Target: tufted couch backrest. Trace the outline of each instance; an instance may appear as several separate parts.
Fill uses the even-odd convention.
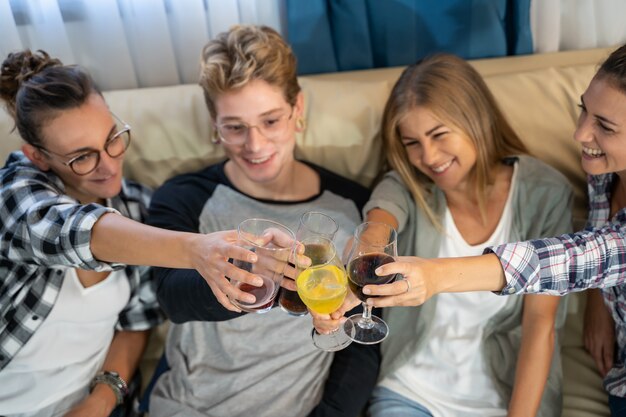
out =
[[[576,222],[579,226],[584,221],[586,208],[584,176],[580,168],[578,146],[572,139],[578,112],[577,104],[597,66],[609,54],[608,48],[580,51],[471,61],[483,76],[511,123],[533,154],[562,171],[576,187]],[[305,95],[307,129],[298,139],[297,156],[311,161],[370,186],[378,173],[382,163],[381,147],[378,133],[385,100],[403,68],[391,68],[300,77],[300,81]],[[109,107],[133,127],[133,142],[125,160],[126,176],[154,187],[175,174],[194,170],[223,158],[222,149],[210,142],[211,126],[200,87],[195,84],[168,87],[104,92]],[[4,159],[10,151],[19,148],[20,141],[16,133],[9,133],[13,123],[3,111],[0,115],[0,158]]]

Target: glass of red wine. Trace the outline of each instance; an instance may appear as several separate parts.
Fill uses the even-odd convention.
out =
[[[263,280],[262,286],[258,287],[232,279],[230,283],[242,291],[255,295],[256,300],[252,303],[247,303],[239,300],[231,299],[232,303],[236,305],[244,311],[252,313],[263,313],[269,311],[273,305],[284,275],[284,270],[288,263],[296,242],[294,233],[284,225],[270,220],[262,219],[246,219],[238,225],[238,245],[256,253],[258,259],[254,264],[240,260],[233,260],[234,265],[242,269],[257,275]]]
[[[324,238],[332,241],[338,229],[337,223],[329,216],[321,212],[309,211],[302,214],[296,234],[296,240],[303,241],[312,238]],[[279,305],[282,310],[293,316],[303,316],[308,313],[307,306],[305,305],[296,291],[289,290],[283,287],[280,292],[279,299]],[[305,250],[304,255],[315,261],[317,246],[313,245],[305,245]]]
[[[372,344],[379,343],[387,337],[389,329],[385,321],[371,313],[372,307],[364,303],[368,297],[362,293],[363,286],[374,284],[378,285],[390,283],[395,279],[395,274],[379,276],[374,272],[379,266],[393,262],[397,255],[397,233],[394,228],[384,223],[366,222],[358,226],[355,232],[353,244],[349,254],[347,267],[348,281],[349,286],[354,295],[362,301],[363,309],[362,315],[357,314],[348,318],[344,325],[344,331],[353,341],[363,344]]]

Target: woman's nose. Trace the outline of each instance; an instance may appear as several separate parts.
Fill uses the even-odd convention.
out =
[[[100,154],[100,159],[96,171],[101,172],[109,173],[111,172],[115,172],[115,167],[123,157],[121,155],[115,158],[111,157],[107,152],[103,151]]]
[[[574,138],[577,142],[581,143],[585,143],[593,141],[593,129],[591,120],[583,111],[579,116],[577,123],[576,129],[574,133]]]
[[[436,162],[436,158],[438,153],[437,147],[429,141],[423,141],[422,146],[421,144],[422,150],[422,159],[423,163],[427,165],[431,165],[432,163]]]

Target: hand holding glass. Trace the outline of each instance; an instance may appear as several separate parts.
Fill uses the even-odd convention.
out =
[[[395,274],[380,276],[376,275],[375,270],[380,266],[394,261],[397,255],[397,233],[393,227],[383,223],[367,222],[358,226],[355,232],[353,244],[349,256],[347,270],[350,289],[363,303],[363,315],[352,315],[344,324],[345,333],[354,341],[363,344],[372,344],[379,343],[387,337],[389,330],[387,324],[380,318],[371,314],[372,307],[365,303],[367,297],[363,294],[362,290],[365,285],[378,284],[385,284],[394,280]]]
[[[311,311],[320,314],[329,314],[335,311],[342,305],[348,290],[348,284],[345,270],[342,263],[338,257],[332,241],[323,237],[313,237],[300,241],[308,250],[310,262],[305,265],[296,265],[299,273],[296,279],[297,292],[304,303]],[[314,345],[322,350],[333,351],[342,349],[351,343],[351,339],[346,336],[341,329],[327,335],[322,335],[313,329],[312,336]]]
[[[336,222],[329,216],[320,212],[309,211],[304,213],[300,218],[299,226],[295,237],[299,241],[314,237],[322,237],[332,241],[338,229]],[[282,287],[279,298],[279,304],[282,309],[290,315],[301,316],[307,314],[307,307],[302,301],[298,293]],[[311,253],[311,249],[305,246],[305,256],[314,257],[315,255]]]
[[[259,287],[233,280],[230,283],[242,291],[255,295],[256,301],[249,303],[238,300],[231,300],[231,302],[246,312],[261,313],[269,311],[272,307],[283,277],[284,271],[296,242],[294,234],[288,228],[281,224],[270,220],[260,219],[246,219],[238,225],[238,245],[256,253],[258,259],[254,264],[240,260],[233,260],[234,265],[242,269],[259,276],[263,281],[263,285]]]

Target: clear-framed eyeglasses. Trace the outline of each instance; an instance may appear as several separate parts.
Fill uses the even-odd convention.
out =
[[[116,158],[121,156],[128,149],[131,139],[131,127],[117,116],[113,113],[111,113],[122,128],[108,138],[104,146],[104,150],[88,150],[72,158],[68,161],[58,160],[62,163],[70,168],[76,175],[86,175],[92,172],[97,168],[100,161],[102,151],[106,152],[111,158]],[[53,155],[59,157],[64,158],[65,156],[50,151],[41,146],[37,146],[38,149],[49,155]]]
[[[286,114],[278,115],[268,115],[257,125],[250,125],[244,122],[238,121],[228,122],[221,124],[216,124],[217,133],[222,142],[233,145],[242,145],[248,140],[250,129],[255,128],[268,140],[273,140],[277,139],[284,134],[287,129],[289,122],[293,116],[294,110],[293,106],[288,117]]]

